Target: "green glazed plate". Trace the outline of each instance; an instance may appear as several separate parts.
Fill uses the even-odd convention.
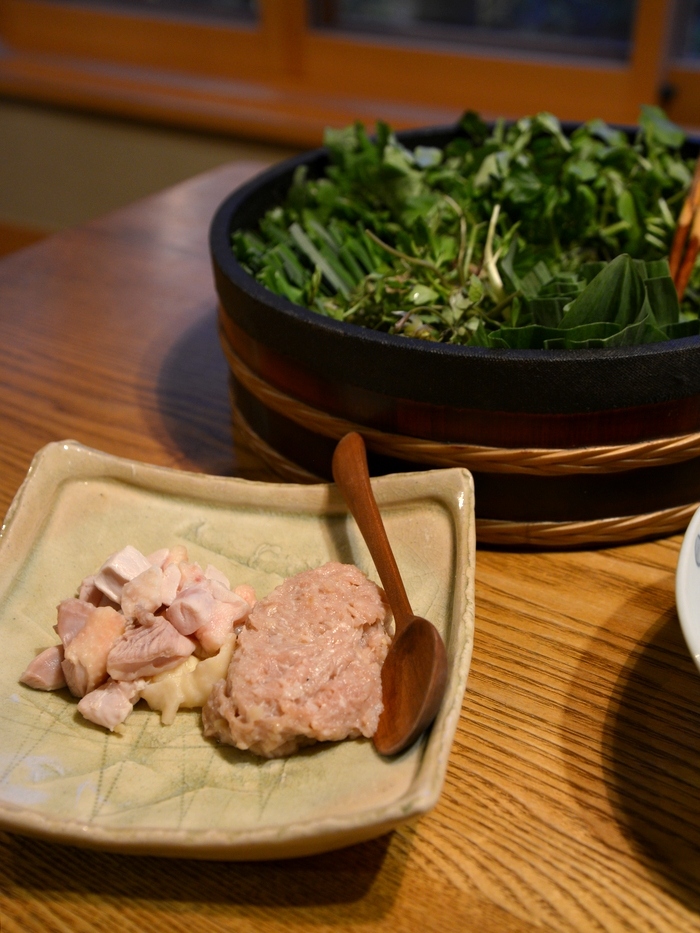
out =
[[[146,554],[160,547],[186,544],[190,559],[222,569],[235,585],[247,581],[262,597],[288,576],[331,560],[355,563],[373,579],[378,578],[363,542],[335,486],[265,483],[188,473],[117,458],[70,441],[49,444],[38,453],[10,509],[0,535],[0,621],[4,648],[0,676],[0,829],[66,843],[135,854],[222,859],[256,859],[290,857],[329,850],[378,836],[432,808],[440,795],[469,671],[474,627],[474,516],[472,476],[459,468],[381,477],[372,481],[415,613],[431,618],[445,637],[449,661],[447,694],[432,731],[401,756],[390,760],[378,756],[369,740],[317,745],[284,760],[265,760],[203,738],[199,710],[179,712],[173,725],[163,726],[158,715],[139,703],[120,734],[111,734],[81,718],[68,691],[38,692],[18,683],[24,668],[40,650],[58,641],[53,629],[58,601],[74,594],[82,578],[95,570],[109,554],[131,543]]]

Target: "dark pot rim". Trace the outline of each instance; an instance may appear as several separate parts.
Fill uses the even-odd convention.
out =
[[[451,406],[492,410],[570,413],[647,405],[700,395],[700,335],[638,346],[588,350],[494,349],[435,343],[376,331],[351,323],[337,321],[295,304],[265,288],[240,265],[231,249],[231,234],[238,228],[252,226],[265,210],[282,199],[298,166],[305,165],[318,174],[328,161],[326,148],[317,148],[276,164],[234,191],[220,204],[210,224],[209,243],[217,291],[224,311],[249,337],[334,383],[360,387],[379,393]],[[397,134],[406,146],[443,144],[459,132],[458,127],[433,127]],[[698,142],[691,139],[690,145],[697,152]]]

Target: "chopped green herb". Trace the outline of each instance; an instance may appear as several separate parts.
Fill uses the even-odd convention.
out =
[[[680,153],[685,136],[659,108],[643,106],[638,131],[631,137],[599,120],[589,121],[567,136],[554,116],[544,113],[491,128],[471,111],[462,117],[459,134],[442,150],[420,145],[412,152],[381,122],[372,140],[361,124],[326,132],[330,161],[323,178],[310,179],[304,166],[297,170],[285,202],[267,212],[256,230],[233,233],[233,249],[241,264],[270,290],[333,318],[408,337],[474,346],[524,348],[593,348],[645,343],[700,333],[700,263],[696,267],[680,307],[666,261],[677,217],[692,177],[692,164]]]

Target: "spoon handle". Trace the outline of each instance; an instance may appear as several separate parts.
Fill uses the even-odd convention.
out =
[[[342,437],[335,450],[332,463],[333,476],[365,540],[385,591],[394,617],[397,635],[414,617],[386,532],[371,486],[364,441],[360,434],[353,432]]]

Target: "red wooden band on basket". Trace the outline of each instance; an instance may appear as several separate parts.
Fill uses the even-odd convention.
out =
[[[336,440],[351,431],[361,432],[369,448],[378,453],[405,460],[441,467],[460,466],[471,470],[493,473],[521,473],[533,475],[560,475],[590,473],[609,473],[679,463],[700,455],[700,432],[627,444],[569,448],[508,448],[459,443],[448,443],[386,432],[321,411],[289,395],[267,382],[253,371],[233,349],[227,332],[222,329],[221,340],[231,370],[237,380],[265,406],[308,430]]]
[[[376,390],[349,384],[330,375],[323,375],[252,337],[233,321],[221,307],[219,319],[222,338],[230,350],[261,380],[290,398],[343,420],[391,435],[430,440],[437,444],[464,445],[475,449],[535,449],[543,451],[557,451],[561,449],[601,448],[663,439],[662,446],[670,439],[681,439],[700,431],[700,395],[681,397],[669,401],[624,408],[562,413],[498,410],[465,407],[385,394]]]

